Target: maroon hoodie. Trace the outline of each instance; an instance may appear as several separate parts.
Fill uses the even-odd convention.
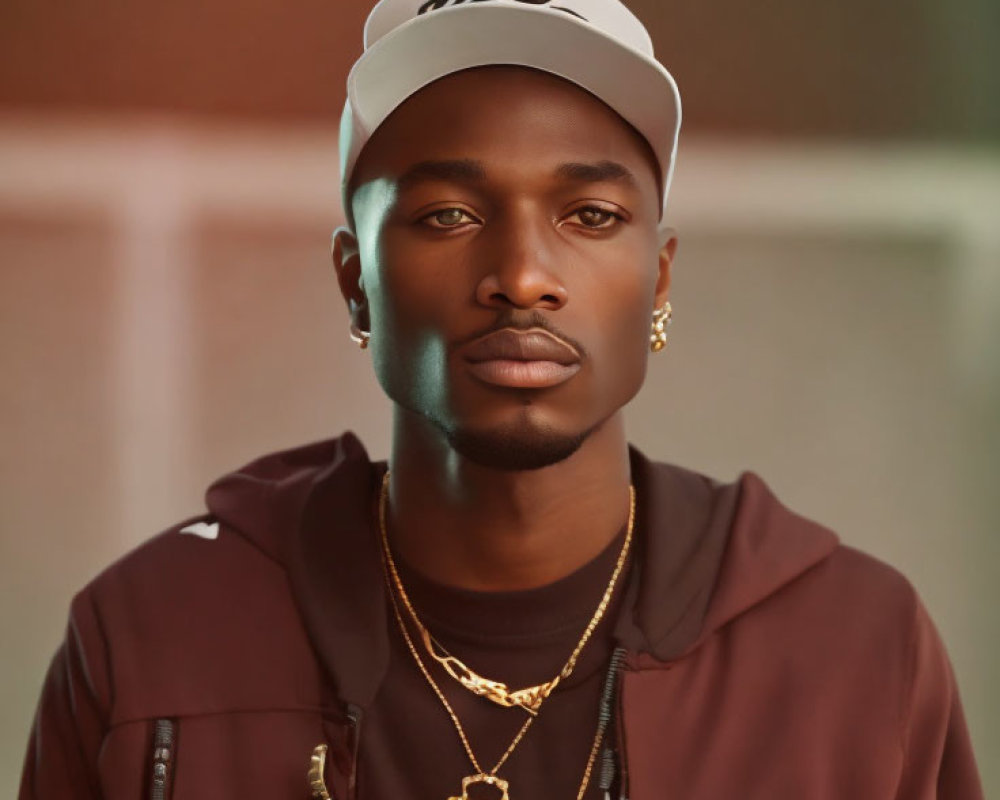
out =
[[[348,436],[263,458],[215,483],[208,492],[209,514],[166,531],[107,569],[73,600],[68,634],[47,675],[26,760],[19,798],[309,799],[306,775],[314,746],[329,744],[325,781],[338,800],[369,799],[353,779],[364,748],[364,720],[389,662],[387,613],[372,509],[384,464],[371,464],[357,439]],[[982,794],[954,680],[943,646],[912,587],[892,569],[839,543],[834,534],[784,509],[753,474],[725,486],[676,467],[652,463],[633,451],[633,478],[640,499],[636,563],[614,634],[625,653],[615,698],[611,734],[615,794],[637,800],[820,799],[977,800]]]

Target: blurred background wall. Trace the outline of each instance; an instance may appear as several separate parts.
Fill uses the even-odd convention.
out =
[[[94,2],[73,6],[9,0],[0,9],[0,642],[0,795],[14,795],[31,716],[47,662],[61,637],[69,597],[108,562],[173,521],[199,511],[205,482],[260,453],[354,428],[378,457],[387,453],[389,412],[362,354],[348,342],[346,320],[328,264],[329,233],[341,218],[337,195],[336,125],[346,70],[358,53],[365,2],[182,0],[167,4]],[[793,1],[688,3],[632,0],[685,94],[685,130],[670,214],[680,231],[670,348],[652,362],[649,383],[630,411],[631,436],[649,453],[728,479],[747,467],[763,474],[788,504],[839,530],[845,540],[893,563],[914,580],[953,654],[988,794],[1000,792],[1000,724],[995,677],[1000,671],[997,586],[1000,452],[1000,93],[999,7],[988,0]]]

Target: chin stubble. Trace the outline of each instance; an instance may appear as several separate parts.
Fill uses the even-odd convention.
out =
[[[464,429],[445,431],[449,444],[461,456],[484,467],[506,471],[524,471],[540,469],[557,463],[573,455],[581,446],[591,431],[570,435],[543,428],[522,429],[506,428],[486,431],[472,431]]]

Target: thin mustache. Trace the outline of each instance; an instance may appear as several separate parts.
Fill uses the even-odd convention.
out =
[[[582,361],[587,355],[586,348],[577,340],[562,331],[546,317],[536,311],[528,312],[521,312],[510,308],[500,313],[494,323],[488,327],[480,330],[452,344],[451,350],[456,350],[476,340],[498,331],[510,329],[520,331],[527,331],[533,329],[541,329],[575,349]]]

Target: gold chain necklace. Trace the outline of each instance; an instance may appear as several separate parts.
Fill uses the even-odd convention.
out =
[[[476,774],[462,778],[461,797],[452,797],[447,800],[468,800],[468,787],[478,783],[494,786],[501,794],[501,800],[508,800],[508,782],[500,778],[496,774],[513,752],[533,723],[541,703],[558,682],[572,673],[580,653],[604,614],[626,560],[633,532],[635,513],[635,487],[629,486],[630,507],[625,541],[608,585],[600,602],[575,649],[559,674],[549,683],[553,686],[538,701],[533,713],[529,715],[493,768],[487,772],[481,766],[472,749],[467,736],[456,713],[431,675],[419,653],[402,616],[396,597],[398,592],[418,630],[426,631],[408,598],[392,557],[388,541],[386,516],[390,472],[386,471],[382,481],[379,503],[379,519],[383,569],[393,612],[408,648],[420,671],[448,713]],[[603,735],[603,725],[599,721],[576,800],[582,800],[588,785]]]
[[[505,683],[492,680],[478,674],[449,652],[440,644],[411,612],[411,618],[417,628],[427,653],[440,664],[447,674],[471,692],[504,707],[518,706],[532,715],[536,715],[542,702],[551,692],[560,681],[560,676],[544,683],[512,691]]]
[[[387,544],[385,546],[389,570],[393,584],[418,632],[427,653],[441,665],[447,674],[471,692],[504,707],[519,706],[532,715],[536,714],[542,703],[563,679],[568,678],[575,668],[579,656],[604,614],[628,554],[634,526],[635,508],[635,487],[629,486],[629,513],[625,539],[609,583],[599,604],[576,646],[564,666],[554,678],[544,683],[511,691],[505,683],[481,676],[447,651],[432,635],[420,619],[406,592]],[[388,471],[383,479],[381,505],[385,504],[388,488]]]

